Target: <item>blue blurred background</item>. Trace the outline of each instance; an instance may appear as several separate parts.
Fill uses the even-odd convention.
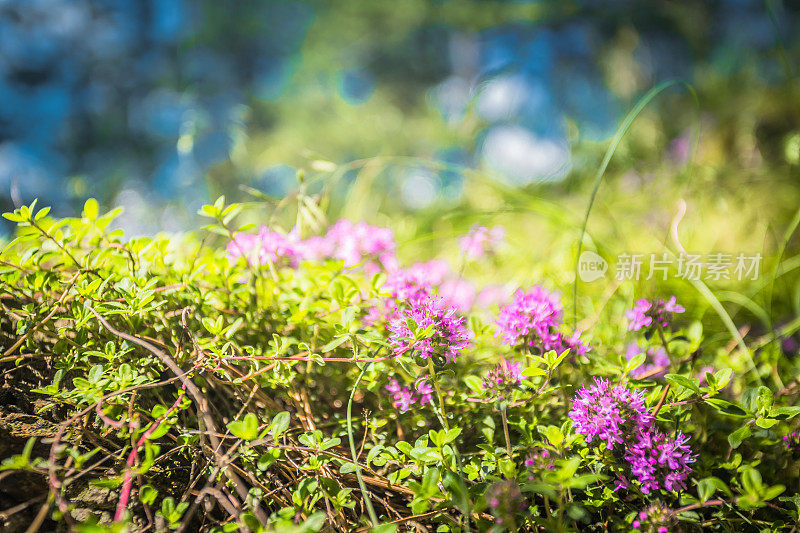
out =
[[[650,88],[668,79],[683,79],[696,89],[700,107],[686,91],[674,91],[655,106],[650,130],[640,135],[640,159],[684,161],[698,126],[718,149],[705,154],[722,163],[730,161],[797,169],[799,101],[795,80],[800,48],[797,2],[746,0],[706,1],[545,1],[433,0],[316,2],[251,0],[0,0],[0,200],[4,209],[36,197],[62,215],[75,214],[88,196],[127,209],[120,223],[133,235],[189,227],[197,208],[223,192],[233,199],[249,197],[243,185],[277,197],[297,186],[296,170],[321,173],[360,158],[402,156],[413,158],[382,173],[377,185],[397,199],[396,209],[412,210],[464,200],[463,175],[474,168],[509,186],[530,187],[581,182],[631,106]],[[355,177],[355,167],[341,178],[344,184]]]

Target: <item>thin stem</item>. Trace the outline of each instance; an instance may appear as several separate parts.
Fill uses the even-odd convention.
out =
[[[511,445],[506,412],[506,408],[505,407],[500,410],[504,433],[506,445],[507,453],[510,459],[512,458],[512,449]]]
[[[436,391],[441,413],[441,422],[445,430],[449,430],[449,425],[447,422],[446,414],[443,397],[438,382],[436,378],[436,371],[431,358],[428,358],[428,367],[431,379],[433,383],[435,391]]]
[[[652,416],[655,418],[663,406],[666,399],[668,393],[671,387],[671,383],[667,383],[665,386],[660,398],[658,402],[653,411]],[[657,329],[664,348],[671,365],[673,360],[671,353],[669,349],[668,342],[666,338],[661,324],[657,324]]]
[[[469,523],[470,521],[469,516],[470,512],[469,497],[464,479],[463,470],[460,455],[454,442],[451,443],[451,448],[456,461],[457,469],[463,496],[462,504],[463,506],[462,511],[465,521],[465,529],[467,533],[470,531]],[[440,406],[441,412],[432,405],[434,412],[445,430],[449,432],[449,426],[446,419],[443,396],[439,387],[435,368],[432,359],[428,358],[428,366],[430,377],[436,391]]]
[[[366,363],[360,373],[353,386],[348,402],[346,414],[347,418],[347,429],[350,449],[359,486],[362,493],[364,502],[373,525],[377,526],[379,522],[377,515],[373,507],[365,484],[362,477],[360,465],[358,463],[352,427],[352,415],[351,415],[353,399],[358,386],[366,371],[369,367],[371,363]]]

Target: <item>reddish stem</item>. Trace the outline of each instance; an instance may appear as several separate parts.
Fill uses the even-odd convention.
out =
[[[114,522],[119,522],[122,518],[130,496],[133,478],[132,469],[138,457],[138,450],[144,443],[147,439],[161,424],[178,405],[186,393],[182,390],[174,404],[147,429],[140,438],[129,454],[126,463],[126,470],[119,501],[116,510],[114,518]]]

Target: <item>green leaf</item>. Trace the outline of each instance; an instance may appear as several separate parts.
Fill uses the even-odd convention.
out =
[[[93,198],[89,198],[84,204],[83,211],[84,217],[91,221],[96,220],[99,212],[99,205],[97,200]]]
[[[710,398],[705,400],[705,402],[714,407],[718,411],[730,416],[741,417],[749,417],[748,412],[736,405],[724,400],[716,398]]]
[[[768,501],[773,499],[781,494],[785,491],[785,485],[775,485],[770,487],[764,491],[762,498],[763,501]]]
[[[238,438],[248,441],[255,440],[258,436],[258,420],[255,414],[251,413],[248,413],[243,420],[232,421],[227,426],[231,433]]]
[[[321,350],[322,353],[326,353],[331,351],[338,347],[349,339],[349,335],[342,335],[337,337],[333,340],[324,346]]]
[[[464,378],[464,382],[473,393],[479,394],[484,392],[483,381],[480,377],[473,375],[469,375]]]
[[[689,389],[699,394],[701,390],[698,383],[693,379],[677,374],[667,374],[665,377],[666,380],[673,385]]]
[[[449,429],[444,437],[442,445],[444,445],[452,442],[460,435],[462,431],[460,427],[455,427],[450,429]]]
[[[346,462],[340,466],[339,471],[341,474],[352,473],[356,471],[356,466],[354,463]]]
[[[326,439],[321,443],[320,448],[322,450],[326,450],[330,448],[335,447],[341,444],[341,438],[336,437]]]
[[[762,482],[762,477],[760,473],[756,468],[748,467],[742,471],[741,478],[742,485],[747,493],[758,494],[761,492]]]
[[[773,426],[778,423],[778,420],[772,419],[770,418],[758,417],[755,422],[755,424],[762,428],[767,429],[771,428]]]
[[[123,480],[123,476],[117,476],[108,478],[90,480],[90,485],[91,485],[103,488],[117,488],[122,484]]]
[[[732,433],[728,437],[729,445],[734,449],[738,448],[744,440],[751,436],[751,431],[749,425],[745,425]]]
[[[51,208],[49,206],[40,210],[35,216],[35,221],[38,221],[44,218],[50,212]]]
[[[551,444],[555,447],[558,448],[564,440],[564,436],[559,428],[551,425],[546,428],[546,435]]]
[[[539,367],[531,366],[522,371],[522,375],[526,377],[544,376],[547,375],[547,372]]]
[[[724,368],[714,373],[716,384],[716,388],[721,389],[725,387],[729,383],[733,373],[730,368]]]
[[[800,414],[800,406],[785,406],[771,409],[771,416],[780,418],[782,420],[791,419]]]
[[[697,484],[699,500],[702,502],[708,501],[714,494],[718,488],[717,481],[722,482],[718,478],[710,477],[698,481]]]
[[[139,491],[139,499],[142,503],[146,504],[151,505],[153,504],[158,494],[158,490],[151,485],[147,484],[143,485]]]
[[[284,411],[277,414],[272,420],[269,426],[269,430],[273,437],[276,441],[280,435],[287,430],[290,424],[290,416],[288,412]]]

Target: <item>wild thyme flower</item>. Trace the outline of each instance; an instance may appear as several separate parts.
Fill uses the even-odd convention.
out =
[[[343,260],[346,266],[350,267],[360,264],[369,272],[376,272],[382,268],[387,269],[397,268],[397,261],[395,256],[396,246],[393,233],[389,228],[375,226],[362,222],[354,223],[346,219],[340,219],[329,229],[325,237],[332,249],[331,256]]]
[[[235,235],[233,240],[228,243],[227,250],[229,258],[233,259],[244,256],[248,262],[262,265],[270,263],[280,266],[283,262],[295,266],[301,255],[301,245],[296,233],[283,234],[272,230],[263,225],[257,234],[251,234],[239,233]]]
[[[516,522],[515,518],[517,514],[525,509],[525,501],[518,485],[516,481],[510,480],[504,480],[493,483],[488,489],[486,495],[486,501],[489,507],[490,512],[495,518],[496,524],[500,525],[507,529],[512,531],[516,529]]]
[[[475,302],[477,294],[475,285],[470,281],[462,279],[450,279],[444,281],[439,288],[439,295],[446,301],[447,305],[454,307],[460,311],[465,312],[470,310],[473,306]]]
[[[463,237],[459,240],[460,247],[467,258],[473,260],[481,258],[486,254],[490,254],[495,253],[497,249],[504,242],[505,236],[505,229],[501,226],[490,228],[477,224],[472,226],[467,235]]]
[[[561,326],[562,308],[559,299],[541,286],[537,286],[527,292],[518,289],[511,303],[501,307],[496,323],[497,327],[496,336],[501,337],[504,343],[511,346],[525,346],[534,348],[542,353],[553,350],[560,354],[566,349],[570,349],[573,355],[584,355],[588,349],[580,340],[580,330],[568,336],[557,329]]]
[[[595,384],[588,388],[584,387],[577,391],[569,417],[573,420],[576,431],[586,436],[585,440],[590,443],[596,438],[606,442],[608,448],[613,449],[614,445],[626,443],[642,428],[649,428],[653,418],[646,409],[643,393],[639,391],[633,391],[620,384],[612,387],[606,379],[595,378]]]
[[[444,299],[447,306],[456,308],[462,311],[467,311],[472,307],[476,297],[476,288],[472,282],[454,277],[449,265],[445,261],[437,260],[431,260],[426,262],[414,264],[408,267],[390,272],[383,288],[389,290],[393,299],[408,300],[416,298],[421,294],[426,295],[437,294]]]
[[[443,357],[446,362],[454,362],[459,354],[468,346],[471,334],[465,325],[465,318],[457,314],[456,309],[445,306],[441,298],[431,297],[424,297],[418,300],[408,302],[408,306],[400,308],[397,313],[388,320],[387,327],[391,333],[388,340],[396,355],[418,355],[423,359],[434,357]]]
[[[393,394],[394,401],[393,405],[402,412],[408,411],[414,403],[416,403],[417,399],[409,389],[408,387],[401,387],[396,379],[392,379],[385,387],[389,392]]]
[[[672,319],[674,313],[682,313],[686,310],[676,303],[676,298],[673,296],[666,302],[659,300],[652,302],[645,299],[637,300],[633,308],[624,314],[629,321],[628,329],[631,331],[637,331],[657,324],[663,327],[667,327]]]
[[[560,323],[562,311],[561,305],[557,298],[541,286],[536,286],[527,292],[520,289],[515,293],[513,302],[501,307],[497,321],[498,330],[497,335],[501,337],[504,343],[511,346],[524,345],[533,346],[539,344],[552,344],[552,332]],[[544,346],[545,351],[551,349]]]
[[[530,471],[528,479],[530,481],[534,481],[539,473],[545,470],[551,470],[555,468],[551,454],[548,450],[542,449],[540,450],[533,451],[527,455],[524,463],[526,468]]]
[[[800,454],[800,433],[796,432],[793,432],[783,436],[783,440],[788,450],[794,455]]]
[[[557,345],[555,349],[559,354],[565,349],[570,349],[570,353],[572,357],[585,355],[589,348],[589,347],[582,343],[580,339],[581,331],[575,331],[570,337],[560,334],[559,345]]]
[[[441,284],[449,269],[446,263],[439,261],[433,260],[423,263],[416,263],[407,268],[395,270],[389,273],[382,288],[390,293],[389,299],[408,301],[430,296],[434,291],[435,287]]]
[[[427,376],[417,380],[415,384],[415,388],[417,392],[420,396],[419,403],[422,405],[432,403],[433,395],[434,388],[428,380]]]
[[[260,264],[272,263],[279,264],[284,260],[295,267],[300,259],[317,261],[332,258],[343,260],[346,267],[352,267],[360,264],[369,274],[384,269],[392,270],[397,268],[397,261],[395,255],[396,246],[393,234],[390,229],[370,225],[364,222],[354,223],[345,219],[339,219],[324,236],[312,236],[302,241],[295,230],[285,235],[262,226],[258,234],[237,234],[227,247],[229,257],[234,258],[243,256],[252,262],[254,257],[256,262]]]
[[[499,363],[488,372],[483,381],[483,386],[487,391],[489,395],[498,398],[504,397],[506,393],[519,386],[521,381],[521,371],[519,367],[519,363],[502,359]]]
[[[656,502],[639,512],[634,519],[631,524],[634,530],[640,533],[668,533],[677,522],[676,513],[660,502]]]
[[[632,477],[641,484],[641,491],[646,494],[653,490],[663,489],[672,491],[686,489],[686,481],[692,470],[690,466],[696,459],[687,443],[689,439],[679,431],[674,438],[654,428],[645,428],[640,431],[636,438],[627,448],[624,455],[624,459],[628,464]],[[623,488],[628,486],[628,477],[623,477],[618,485]]]

